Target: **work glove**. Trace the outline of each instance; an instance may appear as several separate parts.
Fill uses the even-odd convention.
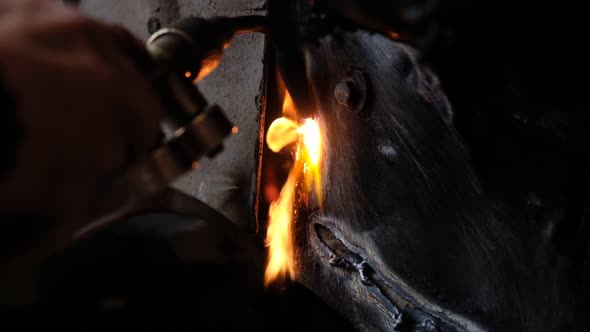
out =
[[[160,136],[159,120],[162,113],[161,103],[143,70],[149,61],[143,45],[121,27],[99,22],[84,16],[74,8],[57,1],[47,0],[2,0],[0,6],[0,128],[5,151],[0,170],[0,254],[13,244],[21,246],[28,241],[32,247],[40,248],[65,243],[75,231],[102,214],[114,209],[125,200],[125,190],[112,190],[129,165],[144,158],[157,143]]]

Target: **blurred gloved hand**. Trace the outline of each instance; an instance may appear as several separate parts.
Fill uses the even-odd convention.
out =
[[[2,119],[11,118],[14,123],[0,123],[2,127],[18,128],[15,137],[2,139],[15,139],[15,158],[4,158],[1,163],[11,163],[0,177],[0,232],[3,238],[11,234],[7,230],[24,228],[22,232],[40,230],[55,242],[65,239],[76,229],[121,202],[125,193],[114,194],[109,191],[112,179],[124,172],[127,165],[145,156],[156,143],[160,134],[159,123],[161,105],[156,93],[140,68],[149,58],[142,45],[122,28],[93,20],[82,15],[77,10],[58,1],[46,0],[2,0],[0,4],[0,87],[5,103],[1,105]],[[19,220],[28,220],[32,225],[18,225]]]

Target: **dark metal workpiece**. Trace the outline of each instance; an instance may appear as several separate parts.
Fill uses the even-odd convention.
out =
[[[571,120],[560,122],[559,138],[538,141],[540,137],[516,132],[496,134],[494,125],[488,123],[470,130],[489,129],[487,148],[477,150],[483,169],[474,169],[470,152],[453,126],[452,113],[438,79],[424,66],[415,50],[377,35],[357,31],[337,38],[324,38],[317,43],[305,46],[307,81],[318,100],[317,118],[320,122],[325,146],[325,167],[322,174],[325,195],[321,216],[305,216],[301,203],[297,208],[301,217],[295,222],[296,258],[306,263],[297,265],[297,281],[313,290],[362,330],[392,330],[395,322],[383,298],[361,282],[348,255],[337,255],[325,249],[315,235],[313,224],[331,219],[331,227],[358,257],[354,262],[364,259],[374,271],[382,296],[394,299],[396,292],[420,309],[466,330],[520,330],[524,331],[585,330],[588,283],[576,277],[588,274],[580,269],[581,256],[589,245],[586,237],[557,235],[565,240],[576,239],[577,246],[568,246],[569,256],[555,249],[560,247],[546,234],[554,231],[543,221],[524,220],[516,203],[525,188],[549,188],[564,185],[574,191],[556,199],[569,201],[569,194],[577,198],[567,213],[573,215],[571,233],[578,232],[578,225],[587,219],[587,175],[577,158],[583,158],[581,150],[572,154],[549,152],[562,140],[580,147],[564,129],[573,128]],[[511,67],[487,67],[488,62],[475,64],[470,44],[465,44],[457,58],[470,60],[469,68],[459,61],[447,68],[449,78],[455,70],[464,75],[461,88],[482,94],[471,95],[456,90],[462,101],[495,96],[496,92],[482,91],[480,74],[501,69],[493,78],[512,71]],[[335,97],[335,88],[352,66],[363,69],[369,88],[370,118],[362,122],[354,112],[346,112],[341,103],[348,104],[347,92]],[[518,84],[500,104],[490,100],[486,111],[502,114],[500,107],[507,106],[541,116],[545,114],[513,91],[525,91],[516,75]],[[516,56],[510,48],[479,40],[491,54],[485,58],[492,60],[502,52],[501,61],[509,61]],[[503,78],[484,85],[504,91]],[[576,101],[566,81],[559,81],[567,86],[568,96],[559,102]],[[549,158],[570,158],[574,161],[554,161]],[[432,324],[424,321],[422,329],[432,329]],[[523,173],[532,172],[546,177],[532,177]],[[528,150],[534,158],[519,156]],[[528,162],[521,166],[514,163],[524,159]],[[403,331],[414,331],[413,327],[399,328]],[[551,190],[543,200],[557,193]],[[549,117],[540,117],[547,126]],[[445,331],[442,324],[435,328]],[[517,188],[509,192],[504,187]]]
[[[454,213],[463,207],[473,190],[465,155],[456,136],[437,108],[444,96],[435,86],[430,90],[419,90],[427,77],[412,51],[406,46],[381,36],[357,31],[338,38],[323,38],[318,43],[305,46],[307,78],[318,104],[316,116],[321,125],[326,152],[324,156],[327,166],[322,174],[325,197],[321,215],[306,215],[302,206],[297,206],[300,218],[295,222],[296,259],[307,263],[298,265],[297,281],[313,290],[362,330],[387,330],[414,331],[422,321],[417,312],[427,313],[442,331],[464,330],[479,331],[488,328],[487,316],[467,310],[455,301],[469,296],[450,274],[455,275],[452,268],[461,269],[466,261],[470,264],[481,264],[481,260],[472,259],[474,253],[463,249],[473,238],[459,238],[452,228],[461,226]],[[364,107],[370,118],[360,120],[357,112],[352,112],[338,101],[353,105],[353,93],[334,96],[336,86],[344,81],[349,92],[358,82],[351,73],[351,68],[361,70],[369,91]],[[332,223],[325,223],[332,233],[338,232],[343,246],[341,254],[327,249],[317,238],[314,224],[323,222],[328,217]],[[449,251],[462,261],[444,260]],[[384,155],[396,154],[394,163]],[[449,177],[453,179],[453,188],[446,186]],[[446,222],[447,229],[441,229],[440,218]],[[448,265],[444,268],[438,266],[442,260]],[[486,261],[486,268],[495,262]],[[436,207],[436,215],[430,215]]]
[[[319,240],[330,253],[329,260],[329,264],[335,268],[339,268],[350,273],[350,278],[358,280],[362,286],[368,288],[377,298],[381,299],[381,306],[388,308],[391,317],[391,323],[396,330],[403,331],[463,331],[458,326],[457,322],[453,322],[445,321],[447,318],[436,317],[434,312],[429,312],[415,303],[409,300],[413,295],[403,293],[400,288],[396,288],[392,285],[384,280],[365,258],[362,257],[340,239],[327,227],[317,222],[313,227]]]

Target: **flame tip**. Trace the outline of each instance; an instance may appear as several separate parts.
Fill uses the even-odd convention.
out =
[[[321,207],[322,200],[320,168],[321,170],[322,144],[322,137],[318,121],[314,117],[303,119],[300,124],[288,118],[296,118],[296,112],[292,99],[287,91],[283,105],[283,117],[275,120],[269,128],[267,135],[267,146],[276,153],[292,143],[297,143],[294,165],[277,199],[270,204],[266,245],[269,249],[267,266],[264,277],[264,285],[268,287],[271,284],[279,281],[294,280],[295,276],[295,266],[293,236],[291,231],[294,218],[298,211],[295,205],[296,193],[302,191],[306,193],[315,192]]]

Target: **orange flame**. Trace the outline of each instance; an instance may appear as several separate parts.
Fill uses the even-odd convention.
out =
[[[278,152],[292,143],[297,143],[294,165],[290,171],[288,178],[276,201],[272,202],[269,211],[269,217],[266,244],[269,248],[268,264],[265,273],[264,282],[267,286],[275,280],[288,278],[292,279],[295,275],[295,266],[292,227],[294,222],[296,190],[301,181],[304,185],[302,189],[304,194],[309,194],[313,189],[321,207],[322,202],[320,173],[322,157],[322,140],[320,128],[316,120],[307,118],[301,125],[294,121],[284,117],[276,120],[271,125],[267,134],[267,143],[272,152]],[[293,101],[287,92],[283,106],[283,114],[294,114],[295,110]]]

